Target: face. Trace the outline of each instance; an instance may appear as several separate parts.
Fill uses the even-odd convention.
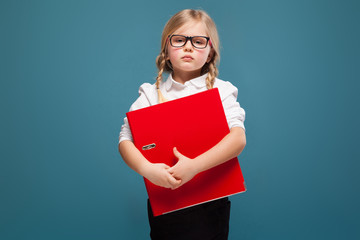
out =
[[[167,46],[168,55],[167,59],[171,62],[173,70],[173,74],[183,74],[185,73],[193,75],[195,77],[201,75],[201,69],[205,63],[210,61],[212,53],[211,48],[209,42],[206,48],[202,49],[195,48],[189,39],[183,47],[173,47],[169,42]],[[202,22],[192,21],[187,23],[178,29],[172,34],[188,36],[208,36],[205,26]]]

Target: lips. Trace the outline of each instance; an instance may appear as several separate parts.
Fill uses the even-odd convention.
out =
[[[189,55],[186,55],[181,58],[182,59],[186,61],[189,61],[193,60],[193,57]]]

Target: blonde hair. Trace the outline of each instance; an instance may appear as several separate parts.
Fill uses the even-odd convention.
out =
[[[220,59],[220,54],[219,47],[220,43],[218,34],[215,23],[205,11],[201,10],[186,9],[177,13],[172,17],[168,21],[165,26],[162,33],[161,42],[161,50],[159,54],[156,59],[156,65],[158,69],[158,74],[156,78],[156,86],[158,90],[159,96],[159,102],[167,101],[162,95],[159,89],[160,84],[163,79],[163,73],[165,72],[170,73],[172,70],[171,64],[169,60],[167,60],[167,52],[168,36],[188,22],[191,21],[199,21],[204,23],[209,37],[212,45],[212,51],[213,51],[211,60],[202,67],[201,74],[209,73],[206,79],[206,85],[208,89],[212,89],[216,78],[218,74],[218,70],[216,66]]]

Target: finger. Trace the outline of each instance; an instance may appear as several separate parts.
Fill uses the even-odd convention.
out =
[[[181,180],[175,180],[177,181],[176,184],[172,185],[171,189],[174,190],[178,188],[181,184]]]
[[[167,181],[163,184],[167,186],[164,187],[168,188],[173,189],[173,186],[170,181],[169,178],[165,180]]]
[[[167,171],[171,174],[173,174],[175,171],[175,169],[174,169],[176,165],[174,165],[174,166],[167,169]]]
[[[182,186],[186,183],[185,181],[181,181],[181,183],[176,187],[178,188]]]
[[[166,164],[162,163],[158,163],[158,165],[164,168],[165,169],[167,169],[171,167]]]
[[[153,183],[154,184],[160,187],[166,188],[169,189],[167,188],[172,188],[171,183],[170,185],[168,181],[163,181],[165,182]]]
[[[173,176],[169,174],[168,177],[169,182],[173,185],[177,185],[181,183],[181,180],[176,178]]]
[[[168,179],[169,183],[171,184],[172,188],[174,188],[181,184],[181,180],[179,178],[179,180],[170,175],[169,174]]]
[[[180,187],[185,183],[181,182],[178,184],[178,185],[171,189],[174,190]]]

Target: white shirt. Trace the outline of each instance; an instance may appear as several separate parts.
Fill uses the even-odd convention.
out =
[[[224,81],[217,78],[216,77],[213,88],[218,88],[229,128],[236,127],[240,127],[244,129],[245,113],[244,109],[240,107],[240,105],[237,100],[238,89],[228,81]],[[188,81],[182,84],[175,81],[170,74],[165,82],[161,82],[160,87],[161,92],[167,100],[173,100],[207,90],[206,81],[207,73],[201,76]],[[153,84],[145,83],[140,86],[138,99],[134,102],[130,108],[131,111],[154,105],[158,104],[158,95],[155,83]],[[121,141],[128,140],[133,141],[127,118],[124,118],[124,123],[121,128],[119,136],[119,144]]]

